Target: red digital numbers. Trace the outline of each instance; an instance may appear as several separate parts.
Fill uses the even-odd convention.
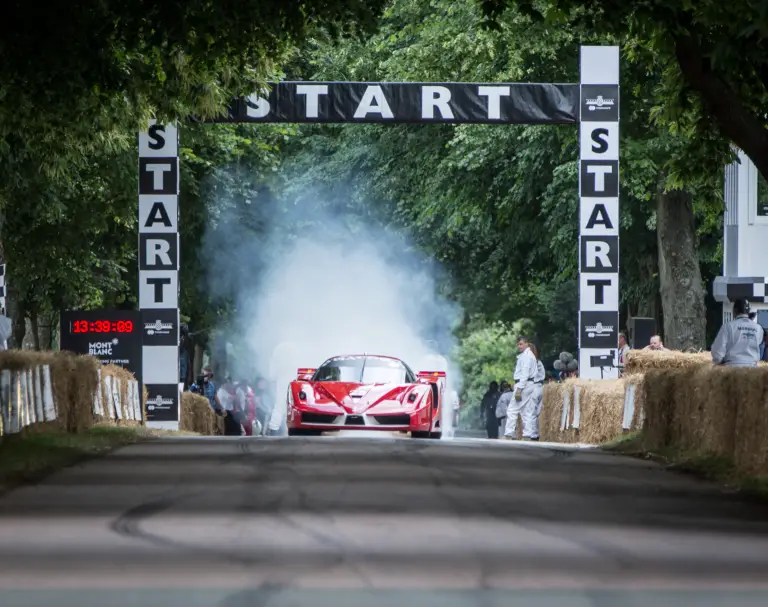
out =
[[[129,320],[123,321],[116,321],[98,320],[90,322],[85,320],[77,320],[72,322],[72,333],[108,333],[112,332],[123,333],[132,333],[134,329],[134,322]]]

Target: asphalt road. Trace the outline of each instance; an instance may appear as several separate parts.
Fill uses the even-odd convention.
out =
[[[105,458],[63,471],[37,486],[22,488],[0,498],[0,604],[4,607],[222,606],[407,606],[614,605],[768,605],[768,510],[710,485],[670,473],[649,462],[565,446],[465,439],[434,441],[391,437],[341,436],[315,438],[171,439],[129,446]]]

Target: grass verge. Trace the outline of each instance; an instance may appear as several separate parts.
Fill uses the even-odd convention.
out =
[[[732,460],[728,458],[713,455],[692,457],[674,450],[667,449],[656,452],[651,452],[644,448],[642,432],[633,432],[622,436],[601,446],[604,450],[616,453],[653,460],[663,465],[670,470],[691,475],[704,480],[718,483],[746,495],[768,501],[768,477],[753,477],[740,474]]]
[[[21,484],[39,481],[53,472],[81,462],[92,457],[107,453],[119,447],[168,434],[180,434],[152,430],[142,427],[113,426],[104,424],[95,426],[81,433],[68,433],[61,428],[50,427],[14,436],[5,436],[0,444],[0,493]]]

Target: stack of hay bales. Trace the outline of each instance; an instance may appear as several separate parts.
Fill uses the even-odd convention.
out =
[[[207,398],[192,392],[183,392],[181,398],[181,411],[180,430],[185,431],[196,432],[205,435],[212,435],[217,434],[218,417],[213,411]]]
[[[0,371],[8,370],[16,373],[48,367],[50,373],[52,394],[56,412],[56,423],[71,432],[80,432],[90,427],[93,423],[92,403],[98,384],[97,370],[100,364],[95,358],[76,355],[69,352],[41,352],[18,350],[0,351]]]
[[[716,456],[732,460],[738,472],[746,475],[759,476],[768,474],[768,368],[739,368],[715,366],[710,364],[651,369],[645,373],[644,390],[646,417],[643,436],[644,448],[651,451],[670,450],[684,457],[699,457]]]
[[[554,442],[598,444],[612,440],[621,435],[625,429],[623,423],[625,412],[625,400],[626,380],[589,380],[574,378],[561,382],[548,383],[544,388],[544,397],[540,421],[541,441]],[[636,417],[632,423],[638,424]]]

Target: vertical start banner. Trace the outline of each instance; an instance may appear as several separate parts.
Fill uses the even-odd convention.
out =
[[[618,377],[619,291],[619,46],[587,46],[581,48],[580,85],[580,166],[579,183],[580,205],[579,256],[580,287],[579,294],[579,376],[588,379],[613,379]]]
[[[175,430],[179,428],[179,283],[178,279],[179,265],[178,201],[179,189],[178,129],[172,125],[162,125],[153,120],[145,131],[139,133],[139,303],[144,331],[142,351],[142,378],[147,391],[147,426]]]

